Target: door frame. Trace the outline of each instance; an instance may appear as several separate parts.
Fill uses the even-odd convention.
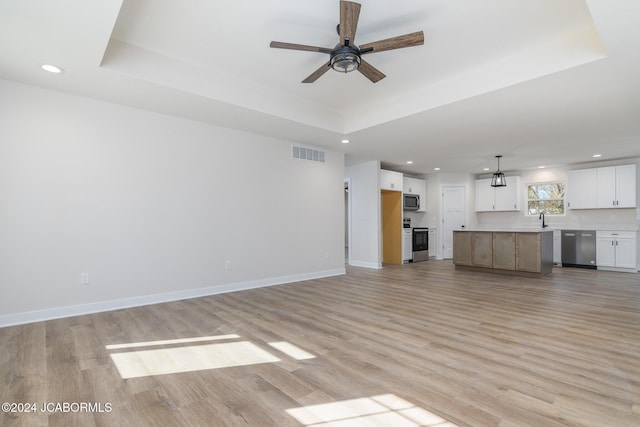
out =
[[[351,177],[344,178],[344,190],[346,194],[345,215],[346,219],[345,224],[346,229],[345,233],[347,237],[346,241],[347,245],[347,249],[344,255],[347,264],[351,265],[352,236],[352,205],[351,183],[351,179]]]

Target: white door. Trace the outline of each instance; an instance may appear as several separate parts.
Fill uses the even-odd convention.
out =
[[[443,241],[443,259],[449,259],[453,258],[453,230],[462,228],[466,226],[466,188],[463,186],[444,186],[442,191]]]

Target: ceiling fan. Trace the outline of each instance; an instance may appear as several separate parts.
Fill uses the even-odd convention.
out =
[[[354,43],[361,5],[358,3],[341,0],[340,5],[340,21],[337,27],[337,31],[339,35],[339,41],[334,48],[328,48],[273,41],[269,44],[271,48],[276,48],[318,52],[330,55],[330,60],[302,81],[302,83],[313,83],[331,68],[337,71],[346,73],[357,70],[375,84],[386,76],[383,73],[361,58],[361,55],[420,45],[424,45],[424,33],[420,31],[358,46]]]

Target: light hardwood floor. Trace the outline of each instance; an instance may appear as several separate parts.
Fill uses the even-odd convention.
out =
[[[518,426],[640,426],[640,275],[559,268],[548,278],[527,278],[455,270],[450,261],[430,261],[411,265],[386,267],[381,270],[349,268],[346,276],[330,278],[0,329],[0,401],[37,404],[90,402],[113,407],[110,412],[66,412],[0,413],[0,426],[318,426],[333,420],[337,425]],[[298,354],[272,343],[286,343],[307,353]]]

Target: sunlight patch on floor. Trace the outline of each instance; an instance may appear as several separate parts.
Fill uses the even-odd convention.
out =
[[[246,341],[225,343],[178,347],[162,349],[146,350],[118,353],[112,353],[111,357],[117,368],[122,378],[130,378],[214,369],[274,362],[280,361],[280,359],[250,342]]]
[[[288,409],[287,413],[295,418],[306,427],[340,427],[371,426],[416,427],[420,426],[433,427],[457,427],[456,425],[426,410],[416,406],[404,400],[393,394],[387,394],[355,399]]]
[[[277,362],[282,360],[250,341],[240,341],[241,337],[236,334],[172,339],[130,343],[109,344],[104,347],[112,352],[110,356],[122,378],[134,378],[187,372]],[[317,357],[312,354],[291,343],[284,341],[267,343],[268,345],[294,360],[304,360]],[[155,347],[163,346],[163,348],[127,351],[133,349]],[[206,344],[212,341],[222,341],[230,339],[230,342]]]
[[[267,344],[280,351],[297,360],[304,360],[317,357],[288,342],[272,342]]]

